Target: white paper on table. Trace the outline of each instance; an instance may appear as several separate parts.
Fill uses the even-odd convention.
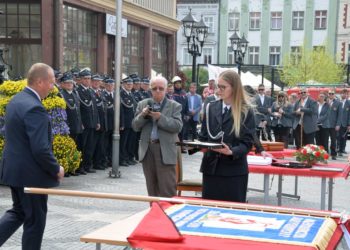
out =
[[[263,156],[256,156],[248,155],[247,157],[248,165],[271,165],[272,161],[272,158],[268,157],[264,158]]]

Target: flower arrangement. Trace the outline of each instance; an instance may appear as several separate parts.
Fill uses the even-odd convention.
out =
[[[53,146],[53,151],[56,158],[60,165],[63,166],[66,172],[74,172],[79,166],[81,159],[81,153],[77,149],[74,141],[69,136],[69,128],[66,123],[67,116],[65,111],[66,105],[64,99],[58,96],[58,90],[55,86],[54,88],[47,97],[42,101],[43,105],[48,112],[51,121],[52,133],[54,135]],[[6,106],[15,94],[23,90],[27,84],[27,80],[13,81],[5,81],[0,87],[0,160],[1,158],[5,140],[4,129],[5,124],[4,119]]]
[[[329,157],[328,153],[326,152],[323,146],[320,146],[312,144],[307,144],[307,145],[300,149],[295,153],[296,159],[298,161],[306,163],[306,165],[311,166],[316,163],[318,162],[322,162],[327,163],[327,161]]]

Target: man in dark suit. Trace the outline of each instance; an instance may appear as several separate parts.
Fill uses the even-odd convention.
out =
[[[343,156],[343,154],[346,154],[345,150],[347,138],[347,133],[350,129],[350,100],[348,100],[348,91],[347,89],[343,89],[341,93],[341,101],[342,111],[341,120],[338,138],[338,154],[339,156]]]
[[[328,93],[329,112],[328,116],[329,124],[329,134],[331,142],[330,147],[330,152],[332,159],[332,160],[336,160],[337,152],[337,135],[339,132],[340,127],[341,123],[342,108],[342,104],[335,96],[335,90],[331,89]]]
[[[293,133],[295,137],[295,142],[297,150],[298,149],[303,146],[309,144],[315,144],[315,133],[317,130],[317,125],[318,109],[317,102],[308,96],[308,92],[306,88],[302,88],[300,92],[301,98],[295,103],[293,114],[294,114],[293,127]]]
[[[94,150],[95,131],[100,129],[99,118],[97,108],[96,101],[90,88],[91,86],[91,72],[87,69],[83,69],[79,74],[81,79],[81,83],[78,87],[76,92],[80,102],[80,107],[82,122],[84,127],[83,132],[81,137],[82,157],[82,161],[79,168],[77,172],[81,174],[91,173],[95,173],[96,171],[92,169],[92,162]]]
[[[24,193],[24,187],[37,187],[48,188],[58,186],[60,181],[64,175],[64,169],[57,163],[52,151],[52,136],[50,123],[48,115],[40,100],[45,98],[54,87],[55,79],[53,70],[49,65],[38,63],[32,66],[28,73],[28,86],[21,92],[14,96],[6,108],[5,125],[5,129],[6,141],[0,166],[0,180],[11,188],[13,207],[4,214],[0,221],[0,248],[4,243],[23,223],[22,249],[40,249],[46,222],[47,206],[47,195],[28,194]]]
[[[260,134],[263,130],[262,136],[262,140],[266,141],[268,140],[272,141],[271,135],[270,130],[271,132],[270,126],[271,128],[271,118],[270,120],[271,115],[272,99],[271,97],[266,95],[265,92],[265,86],[261,83],[258,87],[258,93],[255,97],[254,102],[256,106],[257,111],[255,115],[255,119],[257,127],[257,134],[258,138],[260,138]]]

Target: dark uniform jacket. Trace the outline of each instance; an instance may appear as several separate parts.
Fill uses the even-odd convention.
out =
[[[99,90],[91,90],[96,103],[98,114],[100,126],[100,131],[107,131],[107,111],[104,99],[101,91]]]
[[[339,100],[335,99],[334,99],[332,103],[331,102],[328,115],[329,123],[329,127],[327,128],[334,128],[341,125],[342,105],[342,104]]]
[[[132,93],[128,94],[127,91],[122,88],[121,87],[120,94],[121,103],[120,108],[120,127],[127,128],[131,128],[132,126],[132,120],[133,120],[137,104],[133,97]]]
[[[69,127],[71,133],[78,134],[82,133],[83,129],[82,128],[82,123],[80,109],[80,102],[77,96],[74,92],[70,93],[63,89],[60,92],[60,94],[64,99],[66,103],[67,123]]]
[[[222,100],[217,100],[217,101],[209,103],[208,114],[205,111],[201,130],[199,137],[200,141],[204,141],[221,143],[221,138],[215,140],[211,138],[208,132],[208,126],[212,136],[215,137],[220,131],[224,132],[223,142],[228,145],[233,153],[233,155],[228,156],[211,151],[206,152],[204,154],[201,166],[201,172],[208,175],[225,176],[234,176],[248,174],[247,154],[251,149],[254,142],[253,134],[255,133],[255,123],[253,111],[249,110],[246,117],[242,118],[241,125],[240,138],[237,138],[233,132],[231,132],[233,124],[233,120],[232,115],[228,113],[223,118],[222,113]],[[207,124],[207,115],[209,115],[209,124]]]
[[[114,99],[113,94],[108,92],[109,91],[104,91],[103,94],[106,106],[107,119],[106,126],[107,131],[113,131],[114,129]]]
[[[173,96],[173,100],[181,104],[182,108],[181,114],[183,119],[186,114],[187,116],[189,112],[188,103],[187,93],[184,90],[180,89],[175,89],[174,92]]]
[[[278,112],[280,108],[280,107],[277,102],[274,102],[271,109],[271,115],[273,118],[271,124],[272,127],[282,126],[283,127],[291,128],[293,124],[293,118],[294,118],[293,114],[293,110],[292,105],[288,104],[283,106],[282,108],[283,112],[281,118],[274,116],[274,112]]]
[[[94,130],[99,122],[99,119],[97,109],[95,98],[94,99],[92,93],[89,88],[85,88],[81,85],[79,85],[76,92],[80,101],[80,108],[82,121],[84,128],[94,128]]]
[[[343,108],[343,104],[341,100],[341,104],[342,110],[341,121],[341,126],[344,127],[348,127],[350,124],[350,100],[346,100]]]

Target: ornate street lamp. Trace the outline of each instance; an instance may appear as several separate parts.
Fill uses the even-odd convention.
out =
[[[231,42],[231,46],[233,51],[234,51],[234,60],[235,62],[238,66],[238,72],[240,75],[241,67],[242,63],[243,65],[244,57],[245,56],[248,46],[249,41],[248,43],[243,33],[243,35],[241,39],[235,30],[233,35],[229,38]]]
[[[183,26],[184,34],[187,40],[188,49],[188,53],[192,55],[193,59],[192,66],[192,82],[196,82],[196,57],[201,55],[205,39],[207,37],[208,33],[208,28],[209,28],[205,23],[202,16],[200,21],[198,23],[196,20],[192,15],[191,10],[190,8],[190,11],[188,15],[182,20],[181,21]]]

